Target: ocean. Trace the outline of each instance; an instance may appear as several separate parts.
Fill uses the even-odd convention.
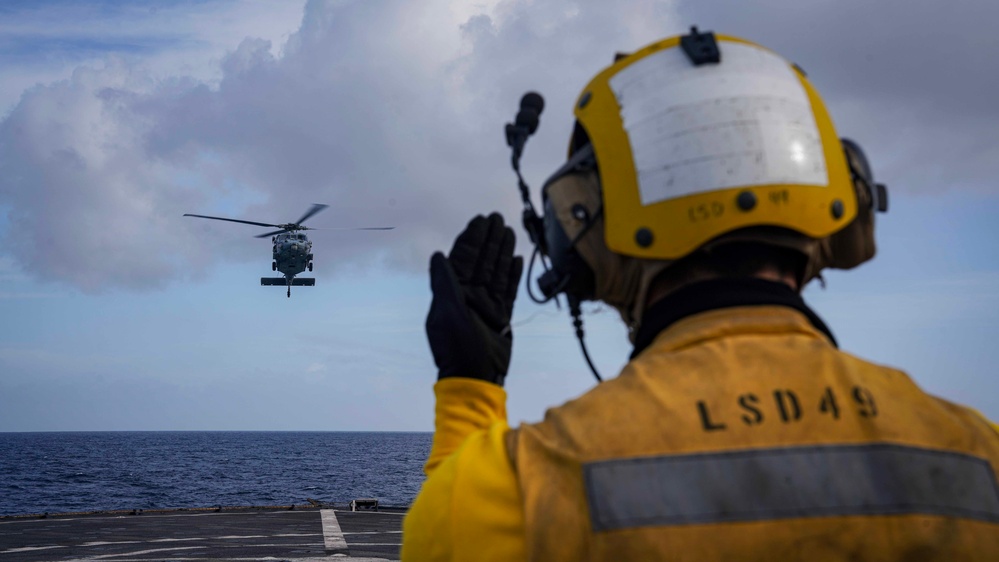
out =
[[[116,510],[307,504],[307,499],[343,505],[355,498],[377,498],[382,505],[409,506],[423,482],[422,466],[429,453],[433,433],[373,432],[45,432],[41,433],[0,433],[0,515]]]

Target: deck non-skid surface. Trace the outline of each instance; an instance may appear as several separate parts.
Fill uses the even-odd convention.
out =
[[[282,510],[150,513],[139,515],[106,515],[60,516],[41,519],[16,519],[0,520],[0,562],[39,561],[106,560],[116,562],[162,560],[291,560],[360,558],[399,560],[403,512],[358,512],[311,509],[307,510]]]

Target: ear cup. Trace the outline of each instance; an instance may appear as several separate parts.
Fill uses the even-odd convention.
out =
[[[825,266],[840,269],[851,269],[871,259],[877,253],[874,235],[874,214],[876,210],[887,207],[886,191],[882,185],[875,184],[867,158],[858,144],[848,139],[841,139],[846,160],[849,167],[857,200],[858,213],[851,223],[822,242],[822,260]]]
[[[841,142],[848,165],[852,172],[860,175],[870,183],[873,183],[873,175],[869,164],[865,154],[857,142],[842,137]]]

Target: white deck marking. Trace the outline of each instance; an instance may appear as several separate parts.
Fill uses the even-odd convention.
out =
[[[213,537],[220,540],[237,540],[255,538],[269,538],[269,535],[227,535],[223,536]]]
[[[194,546],[192,547],[180,547],[168,548],[152,549],[113,554],[93,556],[88,557],[89,560],[94,560],[114,558],[129,556],[136,556],[159,552],[186,550],[205,548],[204,546]]]
[[[334,510],[321,509],[321,518],[324,537],[325,550],[328,553],[335,551],[347,551],[348,547],[335,514]]]
[[[51,546],[29,547],[24,547],[16,548],[0,551],[0,554],[27,552],[59,548],[65,548],[65,546],[57,545],[59,546]]]
[[[404,512],[399,512],[377,511],[366,510],[362,511],[350,512],[351,516],[374,515],[379,515],[384,516],[391,515],[403,517],[408,513]]]

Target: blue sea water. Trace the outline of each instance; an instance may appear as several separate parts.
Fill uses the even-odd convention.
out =
[[[356,498],[374,497],[384,505],[409,505],[423,482],[422,466],[429,454],[432,433],[338,432],[49,432],[43,433],[0,433],[0,515],[72,512],[98,510],[192,508],[196,507],[307,504],[307,498],[342,504]]]

